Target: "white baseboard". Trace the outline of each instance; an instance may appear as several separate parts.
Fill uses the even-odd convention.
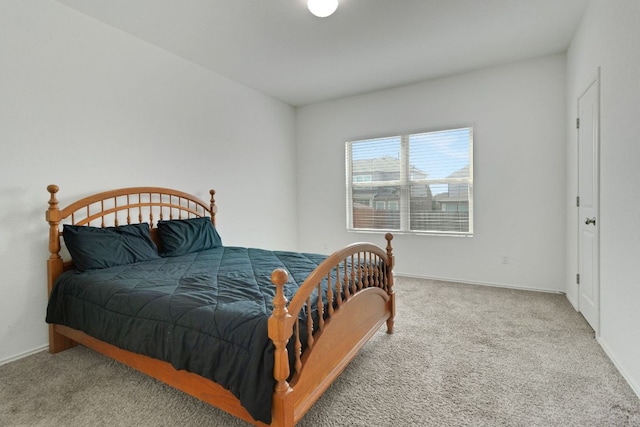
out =
[[[526,287],[514,285],[489,282],[472,281],[450,278],[439,277],[408,274],[398,272],[394,272],[394,276],[406,277],[411,278],[433,280],[465,284],[504,288],[529,291],[560,294],[565,295],[567,294],[565,292],[558,290],[538,288]]]
[[[48,344],[41,346],[27,351],[11,357],[0,360],[0,366],[23,358],[31,355],[45,350],[48,349]]]
[[[577,310],[578,312],[578,307],[577,302],[572,299],[567,292],[566,296],[568,300],[576,312]]]
[[[618,371],[638,397],[640,400],[640,384],[635,383],[624,367],[617,361],[615,355],[602,339],[600,337],[596,337],[597,341],[603,349]]]

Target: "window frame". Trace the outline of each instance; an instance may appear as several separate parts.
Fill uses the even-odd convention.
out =
[[[474,233],[473,206],[474,202],[473,177],[473,167],[474,129],[472,125],[398,134],[387,136],[349,140],[345,143],[346,181],[346,195],[347,231],[354,232],[362,232],[406,234],[438,236],[449,236],[472,237]],[[410,145],[409,141],[411,137],[426,134],[458,131],[461,130],[469,130],[469,138],[468,165],[469,171],[468,178],[456,178],[414,179],[414,174],[410,156]],[[440,230],[413,230],[410,226],[411,222],[410,195],[412,184],[417,185],[466,185],[468,197],[468,231]],[[399,187],[401,196],[398,202],[398,209],[400,213],[400,225],[399,229],[389,228],[354,228],[353,189],[359,187]],[[393,138],[400,138],[400,150],[399,154],[400,168],[400,179],[384,181],[353,181],[353,144]],[[370,206],[375,206],[375,202],[371,202]]]

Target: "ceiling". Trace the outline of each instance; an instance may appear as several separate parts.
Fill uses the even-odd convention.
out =
[[[566,51],[589,0],[342,0],[335,14],[327,18],[317,18],[308,11],[305,0],[56,0],[59,2],[224,76],[292,105],[299,106],[448,75]]]

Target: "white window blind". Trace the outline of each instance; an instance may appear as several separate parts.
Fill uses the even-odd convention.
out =
[[[347,212],[348,230],[377,230],[422,233],[455,234],[469,235],[473,233],[473,131],[470,127],[346,142]]]

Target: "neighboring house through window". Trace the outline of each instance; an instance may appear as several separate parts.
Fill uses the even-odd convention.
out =
[[[472,160],[473,138],[472,127],[346,142],[347,193],[347,210],[348,230],[382,230],[421,233],[459,234],[470,235],[473,231],[473,173]]]

